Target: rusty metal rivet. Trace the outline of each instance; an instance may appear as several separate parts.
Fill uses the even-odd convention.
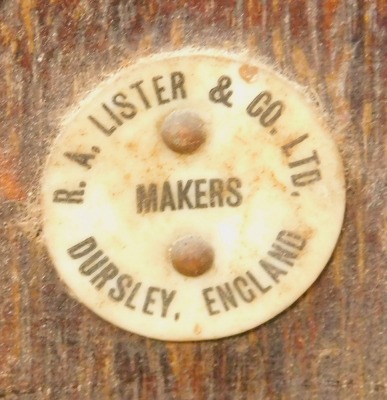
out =
[[[211,268],[214,260],[214,252],[211,246],[205,241],[202,238],[194,236],[185,236],[174,243],[170,250],[171,261],[174,268],[180,273],[186,276],[195,277],[202,275]]]
[[[170,149],[178,153],[185,154],[189,154],[195,151],[205,142],[206,138],[205,123],[195,112],[188,110],[177,110],[169,114],[164,120],[161,125],[161,134],[164,142]]]

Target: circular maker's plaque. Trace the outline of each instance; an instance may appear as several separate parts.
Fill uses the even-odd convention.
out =
[[[145,336],[166,340],[194,340],[213,339],[233,335],[255,327],[273,317],[290,305],[313,283],[331,256],[341,228],[345,201],[343,170],[338,152],[323,123],[312,107],[289,82],[260,64],[233,56],[198,52],[164,54],[141,60],[113,76],[82,103],[78,111],[68,118],[47,162],[42,182],[45,240],[58,273],[78,299],[101,317],[122,328]]]

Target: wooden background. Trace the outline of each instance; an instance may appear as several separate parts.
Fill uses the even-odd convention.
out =
[[[384,132],[386,128],[386,7],[386,0],[301,0],[297,1],[243,0],[0,0],[0,399],[232,399],[349,399],[387,399],[386,312],[386,256],[382,233],[386,223],[386,176]],[[59,118],[107,75],[134,57],[162,50],[177,49],[187,45],[205,45],[237,51],[247,49],[315,93],[327,115],[346,167],[347,191],[347,210],[342,234],[332,259],[314,286],[292,307],[269,323],[239,336],[211,342],[193,343],[164,343],[125,332],[106,323],[68,296],[53,267],[41,242],[38,194],[40,173],[51,142],[57,133]]]

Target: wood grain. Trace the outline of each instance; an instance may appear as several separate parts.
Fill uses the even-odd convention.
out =
[[[0,382],[0,398],[11,399],[253,399],[364,399],[387,399],[386,312],[385,269],[386,185],[385,143],[386,111],[385,85],[387,74],[386,51],[386,2],[382,0],[298,0],[294,1],[244,0],[131,0],[0,0]],[[337,248],[327,268],[315,284],[295,305],[267,324],[237,337],[202,343],[165,343],[140,337],[120,330],[101,320],[69,296],[59,281],[40,239],[39,196],[40,171],[63,114],[107,75],[137,56],[192,45],[212,46],[238,51],[247,49],[313,92],[326,114],[346,167],[347,191],[347,209],[343,231]]]

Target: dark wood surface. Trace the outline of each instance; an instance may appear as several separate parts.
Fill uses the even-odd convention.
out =
[[[386,98],[386,0],[301,0],[297,1],[213,0],[180,1],[176,0],[0,0],[0,399],[253,399],[349,399],[387,399],[386,312],[386,241],[382,231],[386,224],[386,166],[385,162]],[[59,121],[66,111],[106,76],[135,57],[162,50],[177,49],[187,45],[220,47],[236,51],[247,49],[316,94],[327,117],[346,166],[347,208],[343,231],[334,255],[320,278],[296,304],[268,323],[245,334],[217,341],[197,343],[164,343],[125,332],[103,321],[70,297],[59,280],[40,238],[39,189],[40,172],[52,140],[57,134]]]

